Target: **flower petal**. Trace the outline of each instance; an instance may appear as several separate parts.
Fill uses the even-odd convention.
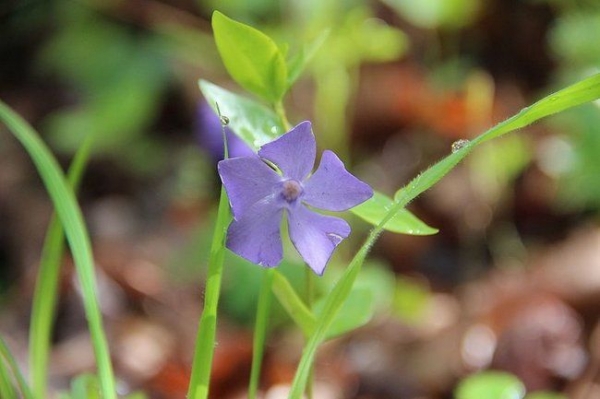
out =
[[[318,214],[300,204],[288,210],[289,230],[291,240],[297,250],[305,261],[314,272],[319,275],[323,274],[325,267],[337,245],[350,234],[351,229],[347,222],[342,219]]]
[[[275,195],[282,179],[278,174],[259,158],[255,156],[248,157],[234,158],[223,160],[218,163],[218,171],[227,192],[232,209],[232,213],[236,219],[241,218],[248,209],[257,202]]]
[[[299,124],[288,132],[272,142],[265,144],[258,152],[259,156],[272,162],[280,169],[285,177],[294,179],[300,182],[306,178],[311,171],[314,165],[316,154],[316,141],[312,131],[310,122],[306,121]]]
[[[304,194],[303,201],[308,204],[317,208],[332,211],[343,211],[353,207],[367,200],[373,195],[373,191],[370,186],[357,178],[346,170],[341,160],[332,151],[324,151],[319,167],[304,185]]]
[[[256,264],[266,267],[272,267],[278,265],[282,259],[283,253],[280,231],[280,226],[283,213],[283,209],[277,206],[275,202],[271,200],[264,200],[255,204],[249,209],[244,214],[241,218],[233,221],[229,227],[227,234],[226,247],[238,255]]]

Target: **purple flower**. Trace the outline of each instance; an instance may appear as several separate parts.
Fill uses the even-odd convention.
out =
[[[331,151],[324,151],[319,168],[310,176],[316,157],[316,142],[309,122],[302,122],[281,137],[261,147],[256,156],[227,159],[219,162],[218,170],[228,195],[234,219],[228,230],[226,246],[235,253],[254,263],[267,267],[277,266],[283,257],[280,227],[283,215],[287,214],[290,238],[295,247],[306,262],[316,274],[321,275],[336,246],[349,235],[351,229],[347,222],[339,218],[319,214],[306,206],[332,211],[344,211],[365,201],[373,195],[372,189],[347,171],[339,158]]]

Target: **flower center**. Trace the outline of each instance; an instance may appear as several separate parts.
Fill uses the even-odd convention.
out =
[[[303,193],[303,189],[299,182],[295,180],[289,179],[291,180],[287,180],[283,183],[282,194],[283,198],[289,203],[294,201]]]

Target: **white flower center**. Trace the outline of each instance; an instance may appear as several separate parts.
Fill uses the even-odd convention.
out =
[[[302,193],[303,189],[300,183],[295,180],[289,179],[291,180],[287,180],[283,183],[282,194],[283,198],[290,203],[296,200]]]

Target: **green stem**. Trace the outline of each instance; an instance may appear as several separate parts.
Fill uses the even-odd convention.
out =
[[[257,309],[254,333],[253,346],[253,355],[251,373],[248,394],[248,399],[256,399],[260,377],[263,357],[270,311],[272,295],[272,288],[275,269],[266,269],[263,274]]]
[[[33,299],[29,340],[30,352],[29,360],[31,371],[31,378],[34,396],[36,398],[41,399],[46,398],[48,361],[52,327],[55,313],[55,308],[58,295],[58,284],[61,261],[65,247],[63,227],[58,217],[53,214],[45,239]],[[92,140],[88,138],[76,154],[69,170],[68,181],[73,190],[77,189],[89,158]]]
[[[0,362],[8,364],[16,381],[18,386],[21,393],[21,397],[25,399],[33,399],[33,396],[16,362],[4,340],[0,336]]]
[[[324,307],[317,320],[315,330],[304,348],[298,368],[292,384],[289,399],[300,399],[305,390],[312,371],[312,367],[317,348],[324,340],[327,332],[337,313],[347,298],[352,288],[354,282],[368,253],[383,231],[385,225],[397,212],[405,207],[415,196],[409,195],[400,195],[395,200],[393,205],[385,216],[378,225],[371,230],[365,242],[356,254],[342,276],[335,285],[331,291],[326,297]]]
[[[305,275],[306,303],[310,311],[312,311],[315,297],[315,276],[313,271],[306,264],[305,271]],[[307,385],[305,390],[305,394],[308,399],[312,399],[313,395],[314,369],[314,365],[311,365],[311,369],[308,378]],[[308,337],[305,337],[305,340],[308,340]]]
[[[274,104],[274,109],[276,113],[280,119],[283,126],[286,131],[286,132],[290,130],[292,126],[291,125],[287,118],[284,106],[283,105],[282,100]]]
[[[225,189],[221,188],[220,200],[208,265],[208,273],[206,283],[204,308],[200,319],[190,382],[187,399],[207,399],[209,390],[210,378],[215,343],[217,311],[221,285],[225,248],[225,240],[227,227],[230,217],[229,205]]]
[[[115,381],[107,342],[102,323],[102,319],[98,301],[91,245],[82,214],[73,191],[67,183],[58,163],[39,136],[28,123],[0,101],[0,117],[14,135],[26,149],[35,165],[53,202],[56,212],[65,228],[65,232],[73,255],[75,265],[80,282],[84,308],[89,327],[91,339],[95,354],[103,399],[116,399]]]

